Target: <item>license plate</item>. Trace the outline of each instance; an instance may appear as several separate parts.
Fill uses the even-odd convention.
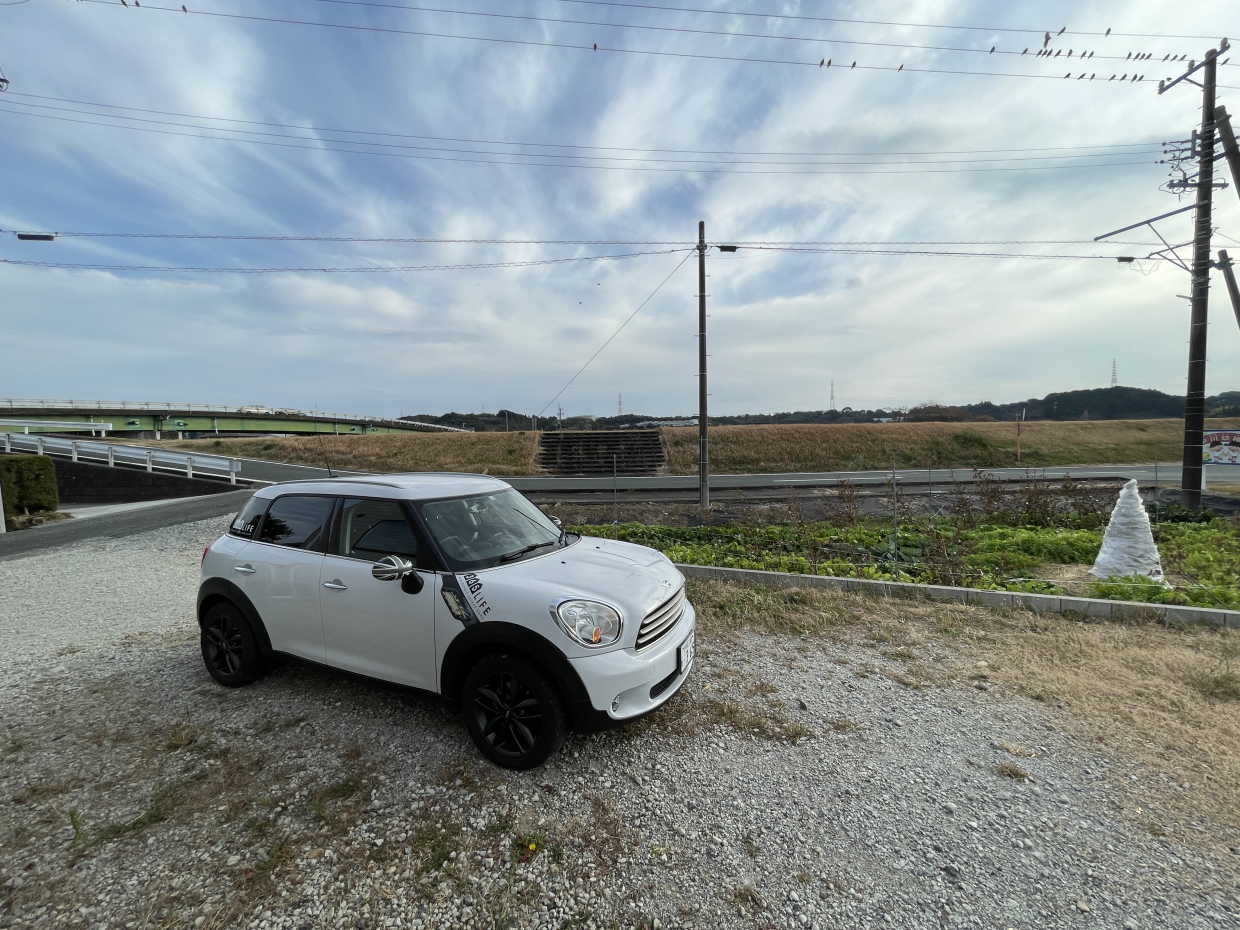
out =
[[[678,647],[678,672],[682,674],[688,670],[692,663],[695,652],[695,632],[691,632],[687,639]]]

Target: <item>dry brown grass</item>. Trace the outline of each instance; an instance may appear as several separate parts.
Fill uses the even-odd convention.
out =
[[[384,435],[327,435],[303,437],[172,441],[169,446],[215,454],[255,458],[362,471],[383,472],[428,471],[483,473],[500,476],[534,475],[535,434],[524,432],[477,432],[464,434],[415,433]]]
[[[1134,420],[1130,421],[1030,422],[1022,428],[1022,462],[1016,462],[1014,423],[916,423],[819,425],[721,426],[711,428],[712,470],[719,474],[878,469],[890,468],[894,458],[899,468],[1029,466],[1142,463],[1156,461],[1179,462],[1182,448],[1182,420]],[[332,435],[281,438],[165,440],[168,447],[228,455],[375,472],[450,471],[509,476],[534,475],[537,438],[533,432],[481,432],[458,434],[418,433],[383,435]],[[663,430],[671,474],[696,474],[697,434],[695,427]],[[1240,419],[1207,420],[1209,428],[1240,428]]]
[[[899,468],[1029,466],[1142,463],[1156,461],[1178,462],[1181,457],[1183,437],[1182,420],[1036,421],[1022,425],[1022,461],[1015,458],[1015,426],[1014,422],[724,426],[711,428],[711,470],[723,474],[882,469],[891,467],[893,459]],[[697,469],[697,428],[671,428],[664,430],[671,474],[695,474]],[[1232,428],[1239,420],[1208,420],[1210,428]]]
[[[927,679],[936,685],[968,687],[976,677],[1044,704],[1063,726],[1096,749],[1143,767],[1140,783],[1117,784],[1128,796],[1131,816],[1147,821],[1150,800],[1160,806],[1159,826],[1174,838],[1222,849],[1217,824],[1240,831],[1240,632],[1207,627],[1176,629],[1150,624],[1091,623],[1020,611],[1004,613],[956,604],[876,599],[817,589],[788,591],[692,578],[689,588],[703,636],[728,638],[742,631],[823,636],[879,652],[894,642],[917,648],[935,643],[940,656]],[[1007,752],[1020,757],[1022,747],[1012,745]]]

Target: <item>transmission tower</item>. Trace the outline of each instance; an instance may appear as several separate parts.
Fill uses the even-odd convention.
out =
[[[834,394],[834,384],[833,379],[830,384],[830,391],[829,410],[835,411],[836,405]]]
[[[1113,357],[1110,385],[1112,387],[1116,387],[1118,383],[1117,380],[1117,374],[1116,361]]]

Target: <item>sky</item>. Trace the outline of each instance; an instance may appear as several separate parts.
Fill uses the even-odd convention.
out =
[[[693,415],[697,408],[697,231],[706,222],[710,410],[717,415],[819,409],[854,408],[1011,401],[1109,384],[1114,359],[1120,384],[1183,394],[1187,361],[1189,274],[1165,262],[1116,263],[1160,247],[1147,228],[1095,245],[1093,237],[1190,203],[1160,188],[1170,176],[1160,143],[1187,138],[1200,117],[1201,91],[1186,82],[1159,96],[1157,86],[1207,50],[1240,31],[1240,9],[1232,2],[855,2],[747,0],[201,0],[194,3],[31,0],[0,5],[0,66],[11,84],[0,100],[0,396],[259,405],[375,415],[513,410],[523,413]],[[1217,272],[1212,287],[1207,393],[1240,389],[1240,334]],[[864,242],[858,249],[1108,257],[1095,259],[832,253],[751,247],[721,254],[714,244]],[[1232,187],[1215,195],[1216,248],[1240,248],[1240,201]],[[1219,68],[1219,102],[1240,111],[1240,57]],[[1191,212],[1157,224],[1172,245],[1191,237]],[[515,240],[519,243],[290,241],[277,238]],[[127,234],[19,242],[12,231]],[[167,234],[272,238],[169,239]]]

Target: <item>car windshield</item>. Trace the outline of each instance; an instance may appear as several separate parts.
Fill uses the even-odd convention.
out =
[[[515,490],[509,490],[449,500],[429,501],[414,505],[454,571],[488,568],[502,563],[551,551],[561,538],[561,530],[534,505]]]

